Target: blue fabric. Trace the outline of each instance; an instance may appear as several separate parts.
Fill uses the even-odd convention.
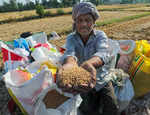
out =
[[[19,39],[15,39],[14,42],[14,48],[23,48],[28,51],[29,51],[29,46],[27,42],[24,38],[17,38]]]
[[[61,59],[62,59],[62,61],[69,56],[73,56],[76,60],[77,59],[79,65],[83,63],[85,61],[89,59],[94,56],[97,56],[101,58],[105,64],[104,63],[103,67],[99,67],[97,70],[97,84],[96,86],[97,90],[103,87],[105,83],[105,82],[103,78],[108,73],[108,69],[110,69],[111,60],[112,60],[111,52],[110,52],[111,50],[109,46],[108,39],[106,35],[103,31],[94,30],[92,35],[90,37],[86,44],[87,45],[84,45],[78,33],[74,32],[69,35],[68,35],[66,43],[66,51]]]

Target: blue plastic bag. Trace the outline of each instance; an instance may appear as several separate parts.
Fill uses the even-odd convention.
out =
[[[29,46],[27,41],[23,38],[17,38],[19,39],[15,39],[14,42],[14,48],[23,48],[28,51],[29,51]]]
[[[131,81],[129,79],[130,78],[125,79],[124,84],[124,85],[120,87],[121,86],[116,86],[115,89],[115,94],[117,98],[119,106],[119,110],[121,111],[127,108],[127,107],[134,96],[134,91]]]

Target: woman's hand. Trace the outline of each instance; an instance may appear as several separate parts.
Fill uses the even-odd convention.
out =
[[[67,92],[75,95],[76,94],[80,93],[74,90],[73,89],[71,84],[67,84],[66,86],[60,84],[62,83],[59,83],[59,76],[61,76],[63,71],[68,71],[66,70],[76,67],[74,66],[78,66],[77,62],[75,61],[73,57],[69,57],[61,67],[57,70],[56,79],[56,83],[60,89],[64,92]]]
[[[81,67],[85,69],[86,70],[91,73],[91,75],[92,79],[90,84],[90,88],[94,88],[94,87],[96,83],[96,69],[95,68],[90,62],[86,61],[85,62],[81,64]]]

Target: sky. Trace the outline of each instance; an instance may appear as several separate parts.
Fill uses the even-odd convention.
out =
[[[17,2],[21,2],[25,3],[29,1],[33,1],[34,2],[36,0],[17,0]],[[0,0],[0,5],[2,5],[3,1],[8,2],[10,1],[8,0]]]
[[[35,2],[35,0],[17,0],[17,2],[27,3],[27,2],[31,1]],[[9,0],[0,0],[0,4],[1,6],[3,2],[9,2]],[[41,1],[42,0],[40,0],[40,1]],[[81,1],[82,1],[83,0],[81,0]]]

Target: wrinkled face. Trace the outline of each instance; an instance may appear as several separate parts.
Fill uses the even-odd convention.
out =
[[[76,20],[76,29],[78,32],[82,37],[86,37],[89,36],[89,35],[93,29],[95,22],[92,16],[93,15],[87,14],[83,14],[85,15],[80,15]]]

